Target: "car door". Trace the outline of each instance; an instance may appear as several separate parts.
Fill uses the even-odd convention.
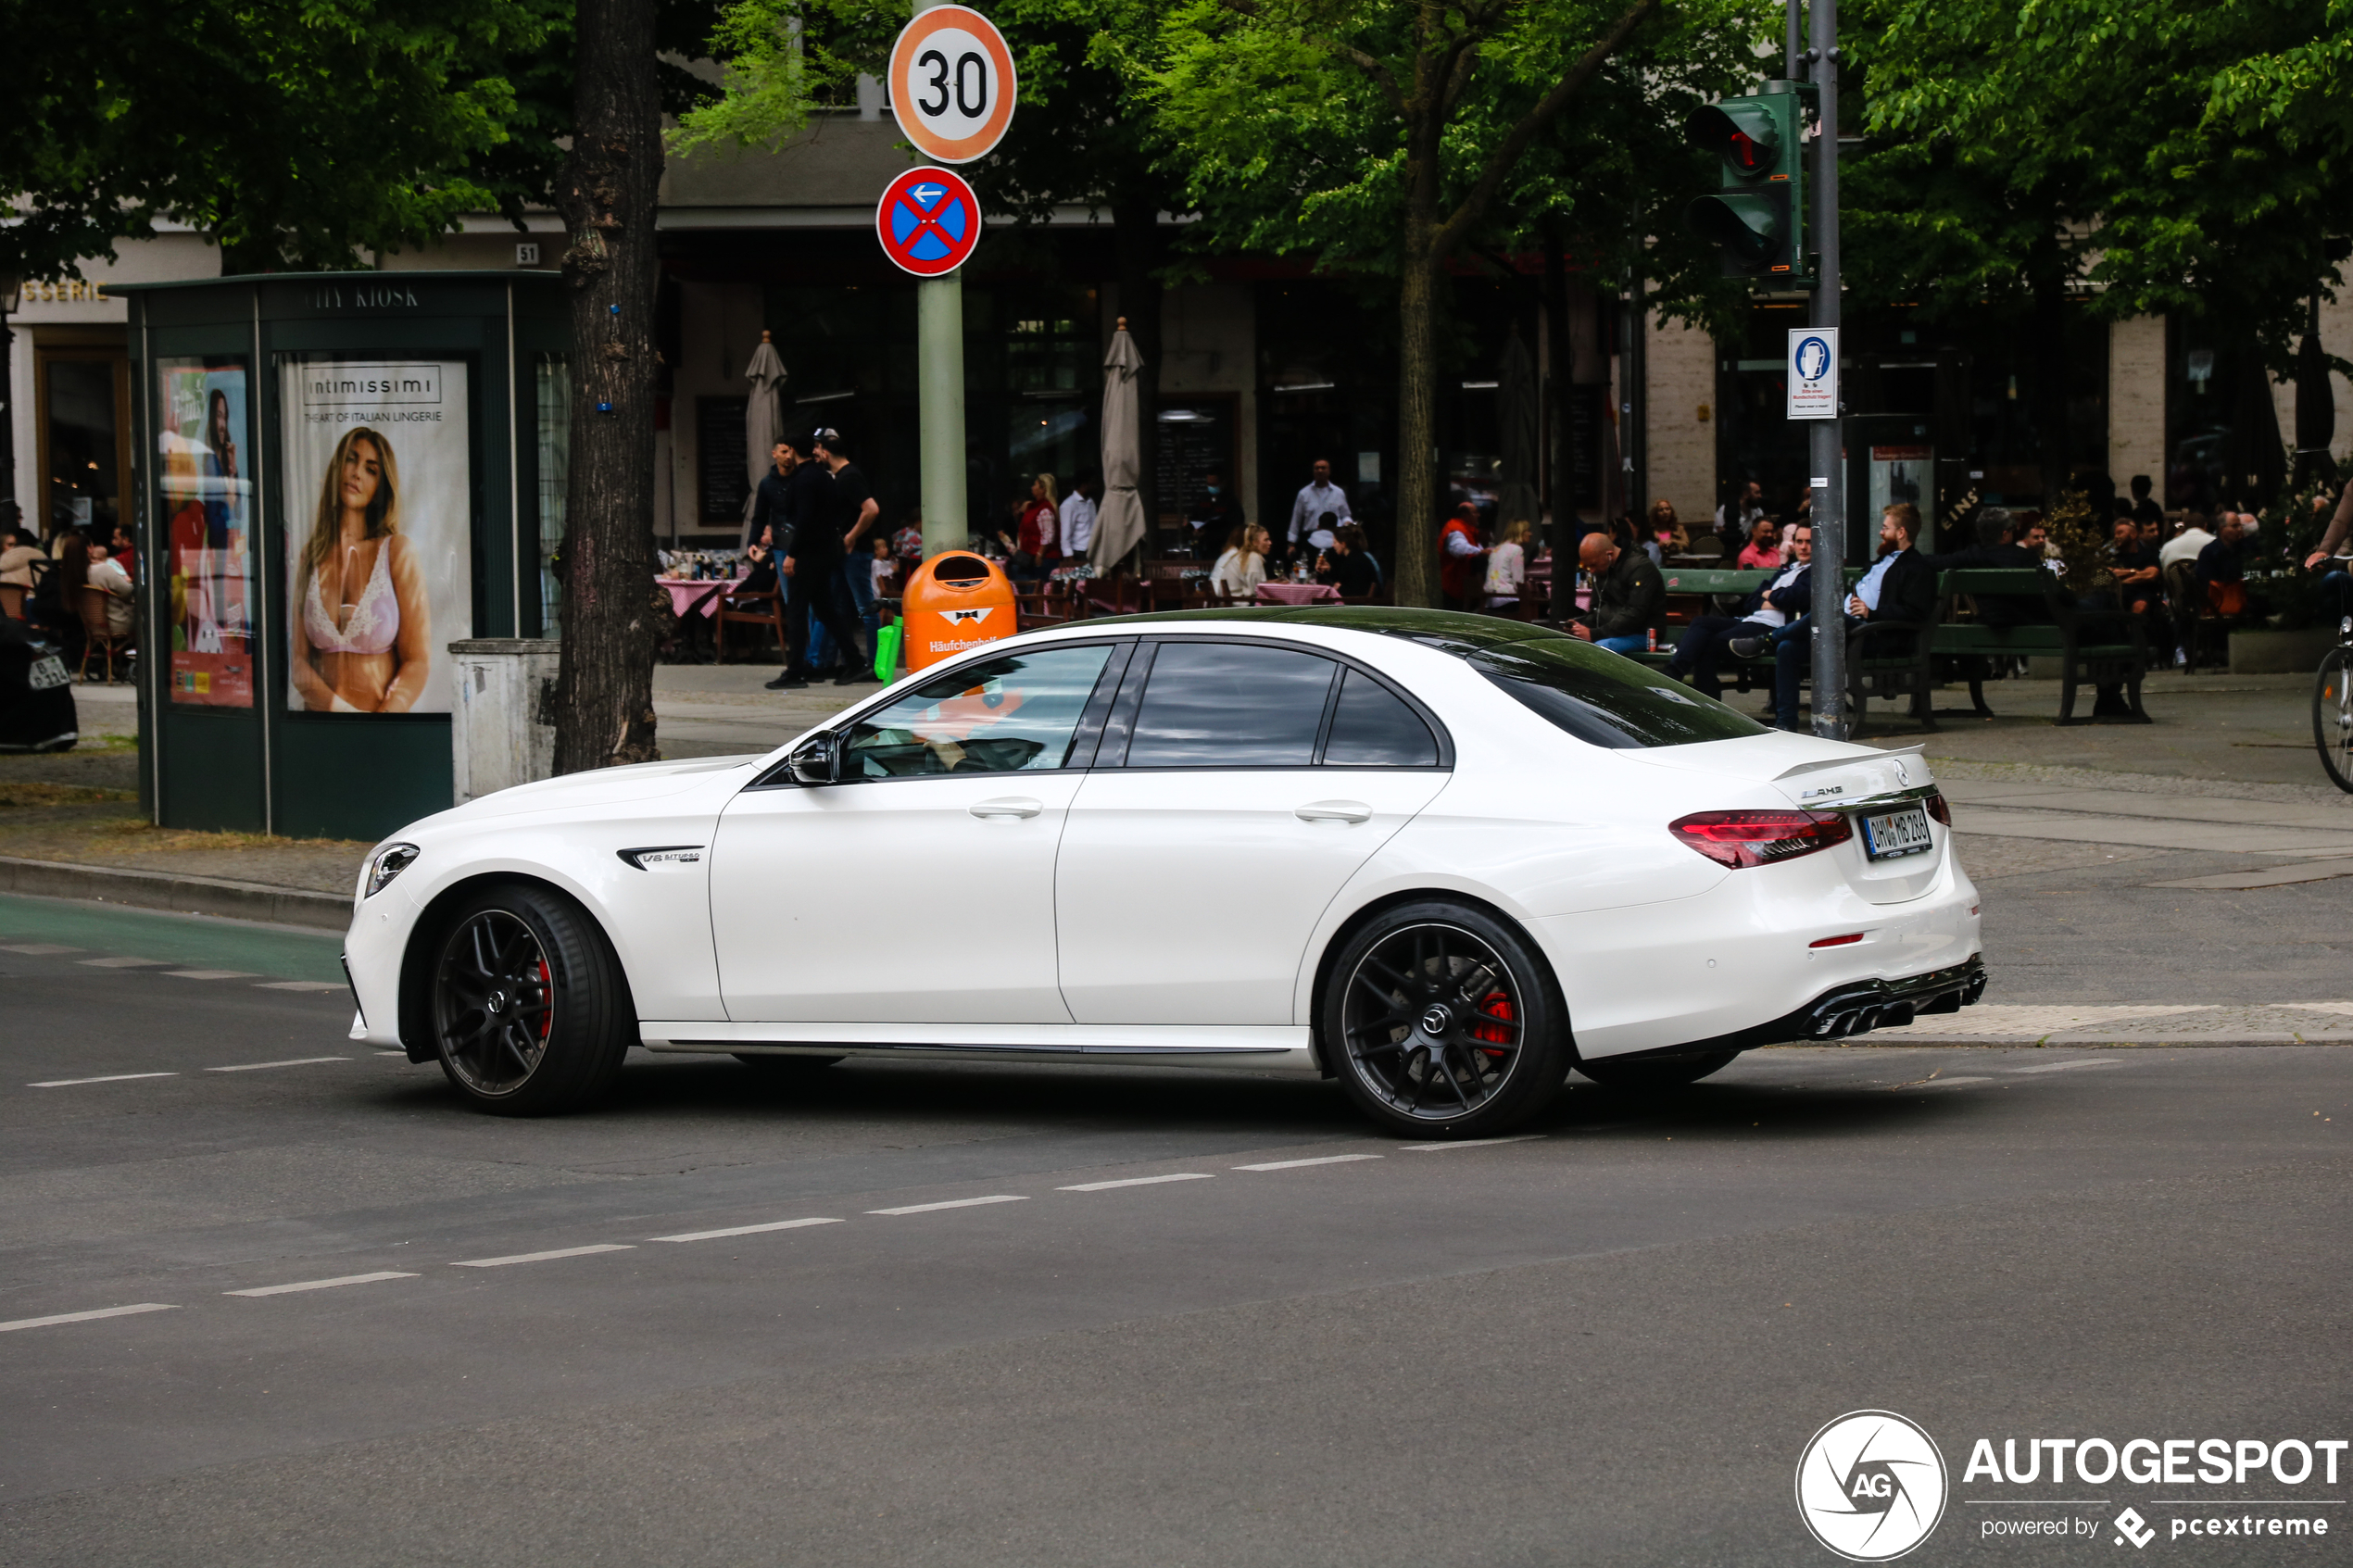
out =
[[[724,1003],[733,1022],[1069,1023],[1058,985],[1053,875],[1057,842],[1086,758],[1117,684],[1128,644],[1056,644],[957,668],[848,724],[840,733],[841,783],[799,786],[781,765],[737,797],[722,815],[711,855],[711,914]]]
[[[1451,759],[1440,727],[1381,677],[1295,644],[1172,637],[1139,646],[1106,725],[1095,768],[1076,791],[1055,872],[1062,993],[1077,1023],[1289,1025],[1308,936],[1330,900],[1373,853],[1442,788]]]

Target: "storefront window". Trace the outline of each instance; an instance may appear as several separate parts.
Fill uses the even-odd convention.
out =
[[[117,378],[121,361],[114,358],[58,356],[46,358],[43,366],[43,413],[46,434],[49,533],[77,527],[94,541],[107,542],[121,517],[120,508],[120,458]]]

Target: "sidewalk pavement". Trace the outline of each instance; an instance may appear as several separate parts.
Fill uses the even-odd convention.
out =
[[[2353,798],[2328,785],[2309,743],[2309,677],[2157,676],[2145,700],[2158,723],[2056,728],[2057,682],[2000,683],[1987,688],[1996,719],[1978,720],[1949,691],[1934,734],[1889,719],[1866,737],[1876,746],[1922,746],[1953,803],[1962,860],[1986,895],[1993,997],[1963,1013],[1865,1036],[1855,1045],[2043,1041],[2053,1045],[2353,1041],[2352,979],[2343,975],[2335,933],[2353,928]],[[366,845],[157,830],[137,816],[135,712],[127,688],[80,688],[88,746],[58,758],[0,758],[0,889],[342,928]],[[714,756],[770,752],[875,689],[822,685],[783,695],[761,690],[774,666],[661,666],[655,704],[666,756]]]

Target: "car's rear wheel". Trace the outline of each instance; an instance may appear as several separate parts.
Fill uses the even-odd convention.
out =
[[[1540,1111],[1560,1090],[1568,1067],[1565,1008],[1547,969],[1519,931],[1480,909],[1434,899],[1386,909],[1353,935],[1336,958],[1318,1010],[1321,1033],[1330,1062],[1345,1091],[1371,1118],[1397,1133],[1478,1136],[1516,1126]]]
[[[1740,1052],[1730,1051],[1697,1056],[1669,1059],[1579,1060],[1577,1071],[1596,1084],[1610,1087],[1638,1090],[1659,1090],[1685,1086],[1711,1075],[1734,1060]]]
[[[432,978],[431,1016],[437,1056],[449,1081],[477,1109],[511,1115],[548,1114],[574,1109],[607,1089],[617,1076],[635,1030],[625,978],[600,931],[576,903],[552,891],[516,884],[488,887],[459,905],[448,919]]]

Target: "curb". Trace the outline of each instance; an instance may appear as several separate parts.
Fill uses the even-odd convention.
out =
[[[351,901],[347,897],[195,875],[0,856],[0,893],[87,900],[182,913],[197,913],[344,933],[351,922]]]

